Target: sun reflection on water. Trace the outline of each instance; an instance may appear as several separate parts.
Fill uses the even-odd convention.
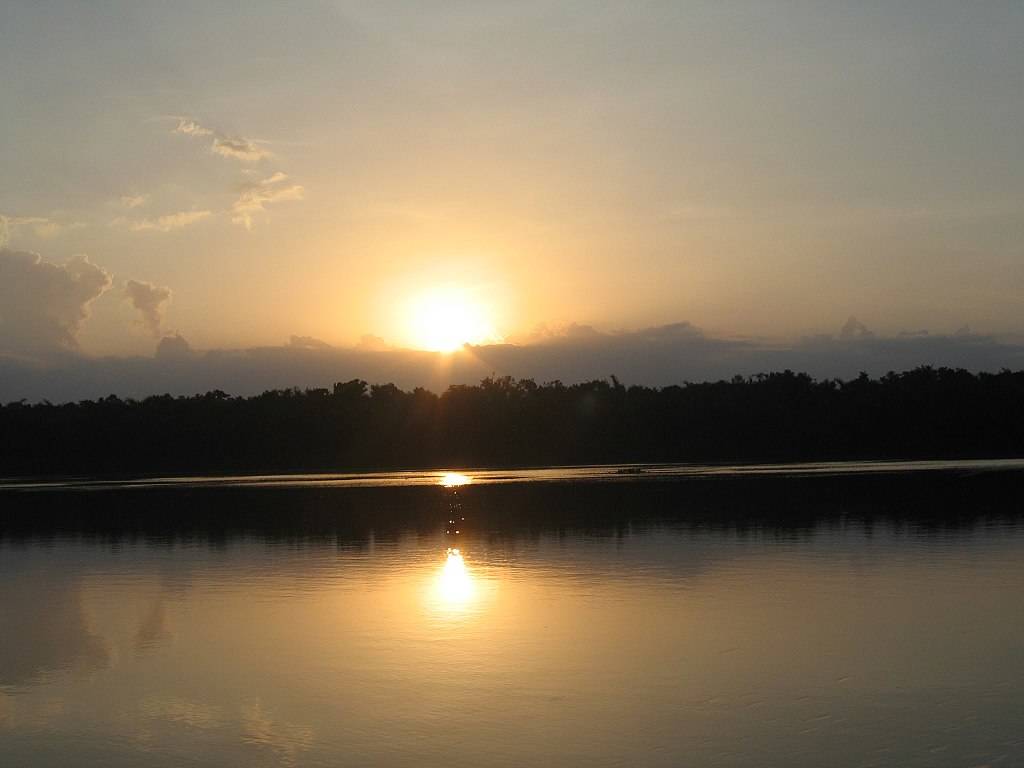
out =
[[[448,548],[446,561],[436,581],[436,594],[440,602],[445,608],[458,609],[467,607],[473,599],[476,591],[472,576],[467,568],[461,552],[456,548]]]
[[[439,484],[446,488],[454,488],[470,484],[472,479],[463,473],[453,472],[446,472],[439,478]]]

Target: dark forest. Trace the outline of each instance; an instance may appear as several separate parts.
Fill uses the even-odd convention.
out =
[[[570,385],[491,377],[474,386],[456,385],[439,395],[420,388],[406,393],[393,385],[351,380],[329,388],[272,390],[254,397],[234,397],[220,391],[186,397],[154,396],[139,400],[108,398],[64,404],[14,402],[0,407],[0,474],[7,476],[319,471],[439,467],[498,467],[630,462],[796,461],[800,460],[999,457],[1024,455],[1024,371],[974,374],[965,370],[925,367],[872,379],[864,374],[852,380],[819,380],[790,371],[660,388],[625,386],[615,377]]]

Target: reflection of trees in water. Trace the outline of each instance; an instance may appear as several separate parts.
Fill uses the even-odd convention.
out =
[[[799,537],[808,535],[818,526],[839,523],[866,528],[887,522],[923,532],[970,528],[995,520],[1017,523],[1024,520],[1024,511],[1016,503],[1024,471],[994,469],[986,472],[957,470],[878,474],[701,476],[661,479],[578,482],[471,484],[458,489],[458,515],[453,514],[451,491],[441,487],[256,488],[230,487],[117,490],[84,493],[76,490],[27,493],[1,492],[0,542],[33,540],[54,535],[96,537],[110,543],[144,540],[152,548],[163,548],[177,541],[199,541],[217,549],[243,537],[284,542],[324,541],[363,551],[373,543],[396,543],[409,531],[433,535],[465,517],[473,536],[502,534],[508,540],[532,540],[544,533],[574,532],[619,537],[662,526],[748,535]],[[189,590],[190,578],[185,570],[170,568],[160,574],[166,600]]]
[[[46,673],[64,671],[94,671],[107,668],[110,662],[110,653],[105,641],[89,628],[83,607],[81,586],[75,578],[40,569],[0,582],[0,665],[0,685],[20,686],[33,683]]]

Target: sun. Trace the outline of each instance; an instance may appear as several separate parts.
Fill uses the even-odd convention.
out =
[[[487,308],[477,301],[466,291],[450,287],[433,290],[417,297],[411,302],[408,315],[409,333],[415,345],[422,349],[445,353],[453,352],[467,343],[478,344],[496,339],[494,328],[489,318]]]

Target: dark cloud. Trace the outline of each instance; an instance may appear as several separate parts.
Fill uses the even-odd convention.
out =
[[[421,386],[438,391],[453,383],[473,383],[491,374],[570,382],[616,375],[623,383],[659,386],[690,381],[714,380],[789,368],[821,378],[852,378],[862,371],[877,375],[924,365],[962,367],[975,371],[997,371],[1003,368],[1024,368],[1024,345],[970,333],[899,336],[808,337],[791,344],[774,345],[754,340],[713,338],[687,322],[607,334],[592,328],[584,333],[571,327],[535,343],[468,346],[450,356],[364,344],[351,348],[332,347],[309,337],[295,337],[287,345],[236,350],[193,351],[181,335],[162,337],[155,358],[91,358],[69,354],[45,367],[27,365],[22,361],[0,358],[0,401],[19,399],[63,401],[116,394],[135,398],[157,393],[187,394],[217,389],[236,394],[254,394],[271,388],[328,386],[336,381],[360,378],[376,383],[392,382],[406,389]]]
[[[187,340],[179,334],[171,334],[160,339],[155,354],[155,358],[160,361],[167,360],[179,360],[191,358],[194,354]]]
[[[84,256],[75,256],[63,265],[44,261],[38,254],[0,249],[0,352],[31,357],[41,357],[77,349],[77,335],[84,320],[88,317],[90,304],[111,286],[111,275]]]
[[[864,324],[857,320],[854,316],[850,316],[846,323],[842,327],[839,334],[840,338],[845,340],[869,338],[875,336]]]
[[[315,349],[324,350],[331,349],[332,345],[314,337],[308,336],[301,336],[291,335],[288,346],[292,348],[301,349]]]

